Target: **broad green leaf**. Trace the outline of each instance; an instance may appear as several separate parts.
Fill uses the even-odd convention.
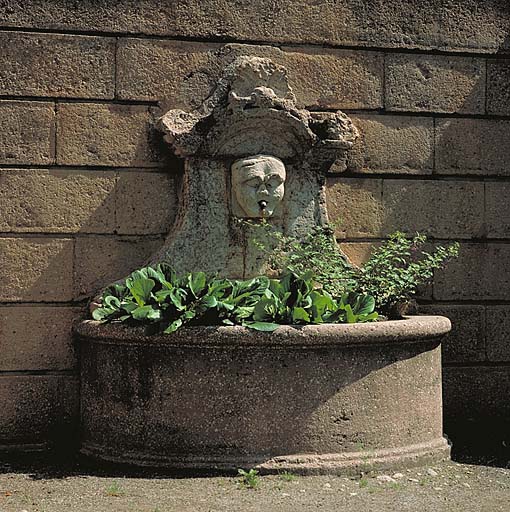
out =
[[[214,296],[208,295],[204,297],[203,297],[201,303],[207,308],[214,308],[217,306],[218,302],[217,298]]]
[[[280,328],[280,324],[259,321],[255,321],[253,322],[244,322],[243,325],[251,329],[267,332],[271,332],[275,331],[279,326]]]
[[[196,311],[192,310],[189,310],[185,312],[183,316],[185,320],[190,320],[196,317]]]
[[[351,306],[348,304],[347,303],[345,307],[346,317],[347,323],[356,323],[356,316],[353,312]]]
[[[375,307],[375,298],[369,295],[362,295],[364,296],[360,296],[360,298],[358,306],[356,313],[360,315],[362,315],[369,314],[373,312]]]
[[[138,277],[140,278],[133,279],[130,283],[129,289],[135,300],[139,306],[143,306],[149,301],[151,294],[152,289],[154,288],[155,284],[154,280],[146,278]]]
[[[110,295],[103,299],[103,302],[107,308],[114,309],[114,310],[119,309],[121,304],[120,300],[117,297]]]
[[[181,319],[179,318],[172,322],[164,331],[164,333],[168,334],[172,333],[176,331],[181,327],[183,323]]]
[[[188,275],[188,285],[191,291],[195,298],[198,298],[205,288],[206,286],[206,274],[203,272],[194,272]]]
[[[120,299],[122,299],[127,295],[128,291],[128,290],[127,286],[120,284],[112,284],[106,288],[104,293],[103,296],[107,295],[111,295]]]
[[[122,309],[128,313],[131,314],[133,310],[134,310],[138,307],[137,303],[130,301],[132,302],[128,302],[124,301],[121,304],[121,309]]]
[[[295,323],[300,323],[304,322],[306,323],[310,322],[310,317],[306,310],[305,309],[300,307],[297,307],[292,310],[292,321]]]
[[[174,293],[172,289],[164,289],[159,291],[154,294],[156,301],[160,304],[168,300],[169,298],[171,301],[172,294]]]
[[[132,311],[132,315],[133,319],[141,321],[142,320],[159,320],[161,317],[161,311],[153,309],[153,307],[149,305],[144,305],[146,306],[141,306]]]
[[[376,320],[379,316],[377,312],[372,312],[371,314],[365,315],[361,315],[358,317],[358,321],[361,322],[368,322]]]
[[[97,308],[92,312],[92,316],[94,320],[102,322],[107,321],[108,317],[115,313],[115,310],[110,308]]]

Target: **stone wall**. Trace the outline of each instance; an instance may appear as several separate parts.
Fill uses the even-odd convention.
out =
[[[443,346],[446,433],[460,442],[489,432],[496,442],[510,411],[510,201],[510,7],[507,0],[323,0],[242,1],[208,0],[142,1],[0,0],[0,309],[0,446],[40,444],[72,434],[79,401],[76,354],[70,337],[70,324],[83,314],[86,298],[101,286],[128,273],[159,248],[174,219],[181,164],[168,153],[154,129],[154,119],[167,107],[196,107],[197,97],[206,98],[225,63],[244,53],[267,56],[287,67],[294,92],[302,105],[315,110],[341,109],[349,113],[363,134],[345,173],[332,173],[328,183],[329,208],[344,249],[355,259],[362,259],[371,245],[397,229],[426,232],[435,241],[460,240],[461,258],[437,276],[422,298],[424,311],[449,315],[455,327]]]

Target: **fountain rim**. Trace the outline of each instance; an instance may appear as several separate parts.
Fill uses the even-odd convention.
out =
[[[448,318],[441,316],[407,316],[400,320],[396,320],[351,324],[282,325],[273,332],[261,332],[241,326],[202,326],[184,327],[171,334],[148,334],[146,327],[133,327],[118,323],[106,324],[91,320],[82,321],[75,325],[74,332],[79,341],[109,344],[202,348],[211,347],[235,348],[248,347],[280,348],[297,347],[307,348],[376,345],[391,345],[421,342],[434,339],[438,341],[451,330],[451,323]]]

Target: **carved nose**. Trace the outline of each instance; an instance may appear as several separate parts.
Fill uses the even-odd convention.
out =
[[[258,203],[261,210],[265,210],[267,207],[267,201],[262,200],[261,199]]]

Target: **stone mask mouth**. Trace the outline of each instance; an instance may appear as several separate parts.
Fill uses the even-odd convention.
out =
[[[261,211],[267,210],[266,209],[268,204],[267,201],[263,200],[261,200],[257,202]]]

